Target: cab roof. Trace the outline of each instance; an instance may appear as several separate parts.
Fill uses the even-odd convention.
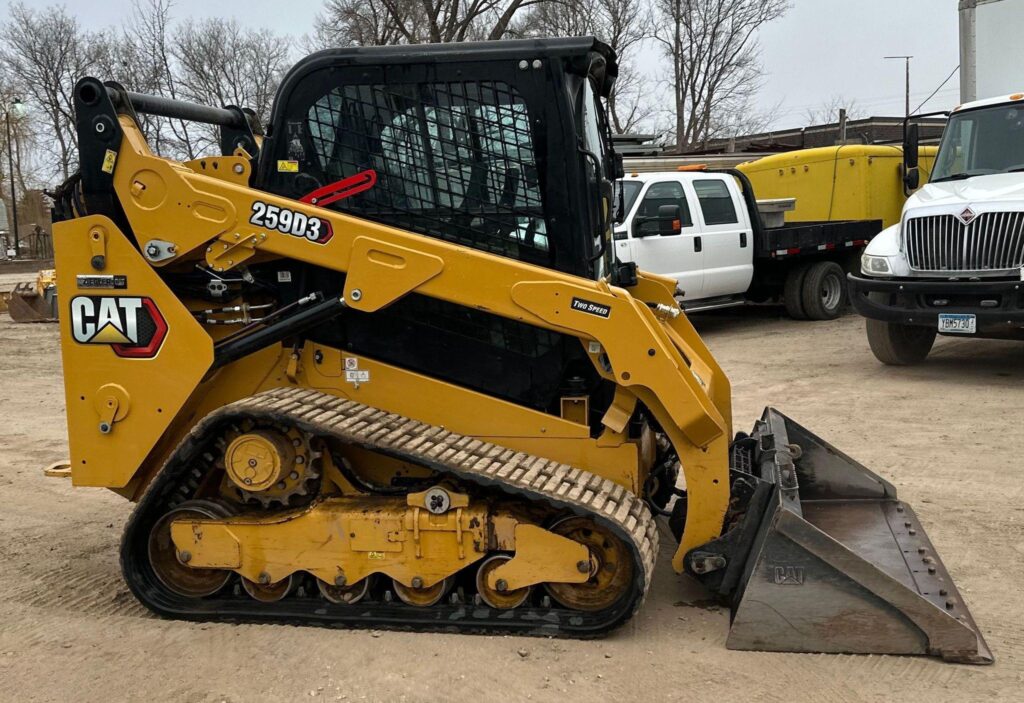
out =
[[[579,74],[594,73],[600,82],[599,89],[603,97],[607,97],[618,71],[616,52],[611,47],[592,36],[576,37],[548,38],[444,43],[333,48],[320,51],[307,56],[296,63],[282,81],[282,86],[293,84],[312,71],[331,67],[453,63],[471,61],[531,61],[542,58],[563,59],[570,70]],[[591,62],[595,52],[603,61],[602,70],[592,71]]]
[[[956,107],[952,111],[953,113],[1005,103],[1019,102],[1024,106],[1024,91],[1016,93],[998,96],[974,101],[962,104]]]

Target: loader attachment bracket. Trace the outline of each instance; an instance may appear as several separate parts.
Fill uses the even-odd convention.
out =
[[[686,553],[685,570],[730,603],[732,625],[726,645],[734,649],[805,652],[904,654],[928,654],[963,663],[990,663],[994,660],[962,597],[911,508],[897,498],[894,486],[779,412],[768,407],[750,436],[740,436],[731,448],[733,499],[723,536]]]

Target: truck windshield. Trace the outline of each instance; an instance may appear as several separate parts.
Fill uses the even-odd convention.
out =
[[[945,129],[930,181],[934,182],[963,179],[975,176],[1024,170],[1024,105],[1004,104],[952,114]]]

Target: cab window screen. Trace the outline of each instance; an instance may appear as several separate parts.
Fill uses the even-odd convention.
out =
[[[738,222],[737,215],[730,193],[724,181],[717,179],[709,179],[705,180],[695,180],[693,184],[706,225],[734,224]]]
[[[525,100],[510,86],[494,80],[440,83],[348,85],[336,87],[309,107],[306,123],[314,153],[313,168],[322,171],[317,179],[326,185],[371,168],[377,172],[377,185],[360,195],[335,202],[331,207],[367,218],[518,259],[549,265],[550,250],[535,151]]]

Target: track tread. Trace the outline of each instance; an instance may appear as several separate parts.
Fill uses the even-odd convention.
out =
[[[632,548],[635,564],[635,582],[630,601],[610,614],[607,622],[590,623],[585,627],[573,624],[584,621],[579,611],[549,609],[549,614],[533,612],[521,622],[495,616],[485,607],[475,606],[470,610],[488,617],[467,617],[463,622],[446,621],[442,629],[472,632],[509,632],[590,637],[601,635],[625,622],[640,608],[649,590],[658,548],[659,533],[653,515],[640,497],[614,482],[568,464],[514,450],[311,389],[278,388],[245,398],[216,410],[194,426],[142,498],[127,527],[122,550],[122,567],[130,587],[142,602],[158,613],[180,617],[238,620],[281,619],[321,622],[322,616],[299,617],[252,614],[219,613],[209,608],[191,613],[158,604],[151,587],[141,583],[137,552],[138,526],[152,521],[153,511],[162,512],[190,497],[203,473],[182,468],[200,454],[208,437],[216,436],[217,429],[238,419],[253,418],[295,424],[300,430],[378,451],[519,498],[592,518],[610,528]],[[364,622],[344,623],[382,628],[396,625],[371,617]],[[438,629],[437,625],[415,622],[397,626],[405,629]]]

